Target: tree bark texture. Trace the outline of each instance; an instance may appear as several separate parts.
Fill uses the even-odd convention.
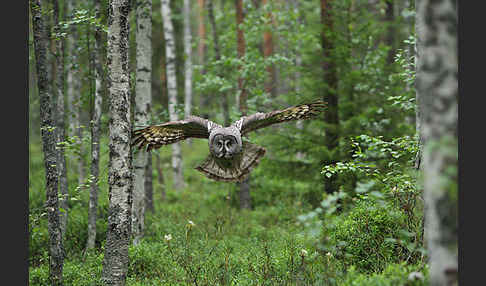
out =
[[[302,68],[302,57],[300,52],[301,48],[299,43],[296,48],[295,59],[295,64],[296,68],[294,76],[295,78],[295,92],[297,96],[301,96],[302,91],[301,82],[301,73],[300,69]],[[300,11],[300,5],[299,0],[292,0],[292,4],[294,11],[294,13],[299,15],[297,19],[296,26],[299,27],[303,22]],[[302,130],[304,129],[304,120],[300,120],[295,123],[297,129]],[[302,160],[304,157],[304,153],[300,152],[296,152],[296,160]]]
[[[150,152],[147,157],[147,162],[145,170],[145,200],[146,210],[153,212],[154,211],[153,194],[153,176],[152,159],[152,155]]]
[[[179,119],[176,111],[177,101],[177,87],[175,63],[176,62],[175,51],[175,44],[172,20],[171,15],[170,0],[161,0],[161,12],[163,20],[165,41],[166,45],[166,63],[167,85],[169,104],[169,116],[171,121],[175,121]],[[176,190],[180,190],[184,188],[183,172],[182,167],[182,156],[180,143],[171,144],[172,150],[172,166],[174,177],[174,187]]]
[[[206,53],[207,49],[206,40],[207,36],[206,35],[206,27],[204,19],[205,8],[206,2],[205,0],[197,0],[198,10],[198,56],[199,62],[202,67],[201,73],[203,77],[206,73]],[[209,118],[208,107],[210,103],[210,99],[208,95],[204,93],[200,93],[200,104],[202,111],[202,117]]]
[[[273,55],[274,49],[273,37],[272,33],[273,25],[273,17],[271,12],[267,12],[265,18],[266,16],[266,23],[264,32],[263,37],[263,54],[265,59]],[[264,91],[272,96],[270,97],[276,97],[276,76],[275,67],[272,63],[266,68],[268,77],[265,83]],[[271,5],[268,0],[262,0],[262,4],[263,8],[271,11]]]
[[[185,79],[184,77],[185,85],[185,116],[186,118],[191,115],[192,103],[192,77],[193,72],[192,67],[192,46],[191,23],[191,5],[189,0],[184,0],[184,48],[185,58],[184,65],[185,63],[184,71]]]
[[[237,55],[239,59],[243,58],[245,54],[245,42],[244,33],[240,26],[243,22],[244,18],[243,9],[243,5],[242,0],[235,0],[236,12],[237,34]],[[250,175],[242,182],[237,184],[240,190],[239,193],[240,204],[240,208],[245,209],[251,209],[250,182]],[[246,116],[248,112],[247,99],[248,95],[244,86],[244,80],[240,75],[238,78],[238,90],[240,91],[239,98],[239,109],[242,115],[242,116]]]
[[[55,117],[56,121],[57,139],[58,143],[64,142],[66,139],[65,120],[64,97],[64,52],[63,41],[59,39],[54,40],[53,52],[54,56],[53,75],[54,82],[53,87],[55,91],[56,105],[56,113]],[[60,224],[62,237],[65,237],[65,233],[67,225],[68,215],[68,190],[67,169],[65,151],[61,144],[58,144],[57,149],[58,153],[58,162],[57,164],[59,180],[59,191],[61,195],[59,198],[60,214]],[[59,33],[59,4],[57,0],[51,0],[53,8],[54,24],[54,32]]]
[[[83,153],[81,121],[80,117],[81,107],[81,100],[80,96],[81,86],[81,76],[78,71],[79,69],[79,57],[78,46],[79,32],[76,25],[72,25],[69,33],[68,34],[68,48],[70,57],[68,62],[70,63],[67,68],[67,92],[68,116],[69,131],[67,135],[71,137],[76,136],[76,142],[79,147],[79,155],[77,159],[78,177],[78,184],[80,185],[85,183],[85,171]],[[68,7],[67,10],[73,18],[75,11],[77,1],[69,0],[66,3]]]
[[[386,44],[391,48],[388,52],[387,58],[387,62],[390,66],[394,63],[394,59],[396,52],[396,46],[395,42],[396,36],[397,31],[396,30],[394,20],[395,22],[394,1],[386,1],[385,4],[386,4],[385,15],[386,24],[388,25],[388,29],[386,37]]]
[[[90,166],[91,177],[89,203],[88,218],[88,236],[86,249],[91,249],[95,247],[96,233],[96,225],[98,204],[99,182],[100,139],[101,118],[103,95],[103,89],[104,73],[102,65],[103,49],[103,43],[100,29],[95,30],[95,48],[94,55],[95,77],[95,90],[93,111],[91,121],[91,168]],[[95,0],[96,17],[100,19],[101,7],[100,0]]]
[[[333,0],[321,0],[321,19],[323,27],[321,35],[321,41],[323,52],[323,61],[322,65],[325,85],[323,98],[326,103],[327,101],[327,109],[324,113],[324,121],[327,125],[324,143],[329,151],[330,157],[326,164],[332,164],[338,161],[339,134],[338,99],[336,92],[337,86],[337,79],[335,62],[331,54],[334,48],[334,44],[331,36],[330,35],[333,30],[333,23],[331,11],[332,7],[331,4]],[[335,175],[329,178],[325,177],[325,189],[326,193],[331,193],[337,190]]]
[[[236,12],[236,21],[237,25],[236,29],[237,33],[237,55],[240,59],[244,57],[245,53],[245,44],[244,31],[240,28],[240,24],[242,24],[244,19],[243,9],[243,5],[242,0],[235,0]],[[239,109],[242,113],[242,115],[246,115],[248,110],[247,103],[247,93],[244,87],[244,80],[240,75],[238,78],[238,90],[240,91],[239,95],[236,99],[237,104]]]
[[[166,196],[165,185],[163,173],[161,163],[160,157],[159,153],[156,153],[156,167],[158,176],[158,180],[160,187],[160,192],[162,201],[163,200],[165,200]]]
[[[152,0],[138,0],[136,12],[137,16],[136,45],[136,60],[137,64],[136,73],[135,110],[134,120],[136,126],[146,126],[149,124],[152,99],[151,88],[151,83],[152,71],[151,67],[152,53],[152,45],[151,41],[152,25],[151,21],[152,11]],[[144,228],[145,206],[145,178],[148,153],[143,151],[135,153],[134,168],[134,184],[132,214],[132,224],[133,244],[138,244],[143,235]]]
[[[46,11],[47,1],[31,0],[30,5],[32,17],[35,57],[36,61],[37,79],[37,84],[40,100],[40,108],[41,134],[43,149],[46,180],[46,208],[48,224],[49,242],[49,276],[51,285],[63,285],[62,276],[64,257],[64,252],[59,215],[58,186],[58,174],[56,165],[58,156],[55,148],[57,139],[56,137],[55,124],[52,113],[53,109],[52,102],[52,93],[49,85],[47,69],[47,48],[49,41],[50,31],[46,29],[45,22],[46,20],[43,15]]]
[[[423,170],[425,210],[425,235],[430,267],[430,285],[434,286],[443,285],[458,285],[457,208],[457,163],[458,149],[457,151],[458,87],[457,20],[457,12],[456,1],[444,0],[416,0],[417,18],[416,24],[418,56],[417,65],[416,88],[420,100],[421,130],[423,139]]]
[[[110,117],[109,128],[109,172],[108,176],[109,192],[109,203],[108,226],[102,275],[103,282],[107,285],[125,285],[128,266],[128,249],[130,241],[131,231],[132,182],[130,146],[131,132],[130,117],[129,72],[128,54],[129,36],[129,15],[130,7],[129,0],[110,0],[109,5],[108,28],[108,46],[107,55]]]
[[[221,59],[221,55],[219,43],[219,37],[215,19],[214,15],[214,11],[213,0],[208,0],[208,15],[211,27],[212,27],[213,40],[214,44],[215,60],[218,61]],[[226,92],[222,92],[221,97],[222,97],[221,101],[223,113],[224,122],[224,126],[230,126],[230,119],[228,97]],[[221,73],[220,76],[224,76]]]

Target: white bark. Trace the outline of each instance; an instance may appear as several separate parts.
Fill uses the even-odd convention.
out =
[[[171,19],[171,15],[170,0],[161,0],[161,11],[164,28],[164,34],[166,46],[166,63],[167,85],[169,104],[169,114],[171,122],[179,119],[175,109],[177,105],[177,88],[175,64],[175,45],[172,20]],[[172,150],[172,166],[174,174],[174,188],[178,190],[182,189],[184,185],[182,167],[182,159],[180,143],[171,144]]]
[[[128,250],[131,234],[132,179],[131,164],[131,150],[130,143],[131,137],[129,79],[128,47],[129,29],[129,15],[130,7],[129,0],[110,0],[109,5],[107,62],[108,66],[109,103],[111,119],[109,125],[109,146],[110,150],[108,182],[109,186],[109,204],[108,227],[103,265],[102,280],[105,285],[125,285],[128,268]]]
[[[191,23],[191,6],[189,0],[184,0],[184,41],[185,63],[185,116],[186,118],[191,115],[192,101],[192,46]]]
[[[425,214],[425,235],[430,267],[430,285],[457,285],[458,256],[457,241],[457,189],[456,185],[457,177],[457,101],[458,97],[457,24],[456,2],[448,0],[437,1],[425,0],[416,0],[417,16],[417,39],[418,59],[416,88],[419,97],[421,128],[423,143],[423,167]]]
[[[139,0],[137,4],[137,11],[136,50],[137,64],[136,73],[135,118],[135,126],[145,126],[149,124],[149,115],[151,103],[151,63],[152,55],[151,30],[152,0]],[[136,246],[143,236],[145,211],[145,171],[148,159],[148,153],[143,151],[135,153],[134,164],[134,184],[132,214],[132,226],[133,242]]]

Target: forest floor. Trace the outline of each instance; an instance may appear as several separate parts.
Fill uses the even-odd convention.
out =
[[[188,187],[179,192],[172,189],[172,180],[170,164],[170,148],[160,148],[159,152],[165,185],[159,183],[155,154],[153,158],[154,212],[147,212],[145,224],[145,237],[139,245],[129,247],[130,261],[126,285],[426,285],[421,279],[409,280],[410,273],[423,270],[423,264],[389,263],[382,272],[364,273],[347,264],[323,249],[320,243],[322,239],[318,231],[309,231],[309,226],[299,221],[298,216],[308,214],[314,208],[305,200],[307,187],[276,181],[272,187],[255,184],[251,187],[253,210],[239,210],[237,188],[234,183],[216,182],[208,179],[193,168],[204,159],[208,152],[206,139],[182,143],[184,160],[184,176]],[[107,138],[103,138],[101,151],[100,184],[96,248],[88,253],[84,249],[87,238],[87,225],[89,188],[77,188],[76,170],[72,152],[68,152],[70,194],[68,227],[64,245],[66,253],[64,272],[65,285],[98,285],[102,269],[108,210],[107,179],[108,167]],[[29,285],[48,285],[47,220],[41,209],[45,199],[41,144],[31,143],[29,147],[30,154],[29,217]],[[264,166],[259,166],[255,176],[264,176]],[[162,191],[165,187],[166,198],[162,200]]]

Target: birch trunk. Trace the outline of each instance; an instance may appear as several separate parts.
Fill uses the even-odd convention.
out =
[[[171,121],[175,121],[179,119],[176,111],[177,101],[177,87],[175,63],[176,60],[175,55],[175,45],[172,21],[171,16],[170,0],[161,0],[161,12],[163,20],[165,41],[166,45],[166,63],[167,85],[169,104],[169,116]],[[171,144],[172,150],[172,166],[174,174],[174,187],[176,190],[180,190],[184,188],[182,164],[182,156],[180,143]]]
[[[152,15],[152,0],[139,0],[136,8],[137,18],[136,43],[136,61],[137,65],[136,72],[135,111],[135,126],[146,126],[149,124],[151,103],[151,83],[152,71],[151,67],[152,51],[151,35],[152,31],[151,17]],[[148,154],[147,152],[136,152],[134,160],[134,185],[132,215],[132,228],[133,240],[134,246],[138,244],[143,236],[145,211],[145,178]]]
[[[128,54],[129,34],[129,15],[130,7],[129,0],[110,0],[109,5],[108,30],[108,46],[107,55],[108,73],[110,121],[109,126],[109,145],[110,151],[108,180],[109,188],[109,204],[108,227],[103,265],[102,279],[105,285],[125,285],[129,259],[128,254],[131,232],[132,182],[130,147],[131,132],[130,117],[129,72]]]
[[[101,119],[103,92],[103,76],[102,59],[103,51],[102,53],[103,44],[101,36],[101,32],[98,28],[95,32],[95,49],[94,53],[95,79],[95,93],[94,104],[91,122],[91,178],[88,217],[88,236],[86,249],[91,249],[95,247],[96,233],[96,226],[98,202],[99,182],[100,137]],[[100,19],[100,0],[95,0],[96,17]]]
[[[185,98],[185,116],[186,118],[191,115],[192,101],[192,48],[191,23],[190,21],[191,17],[191,6],[189,0],[184,0],[184,41],[185,63]]]
[[[30,3],[32,18],[37,77],[37,83],[40,100],[40,108],[41,134],[43,149],[46,180],[46,209],[48,222],[49,244],[49,276],[51,285],[63,285],[62,276],[64,257],[64,252],[59,215],[58,186],[57,160],[56,143],[55,121],[53,120],[52,93],[49,86],[47,67],[47,49],[50,31],[46,29],[46,19],[42,17],[46,7],[46,1],[35,0],[31,0]]]
[[[458,285],[457,204],[458,152],[457,148],[458,90],[457,17],[456,1],[444,0],[438,1],[424,0],[417,0],[416,4],[417,14],[417,44],[418,52],[416,84],[416,88],[420,101],[421,131],[424,145],[423,152],[422,172],[424,183],[425,217],[425,235],[430,267],[430,285],[434,286],[443,285]]]
[[[66,138],[65,125],[64,94],[64,45],[62,40],[58,39],[54,41],[53,52],[54,57],[53,74],[54,83],[53,87],[55,91],[56,105],[56,115],[54,116],[56,120],[57,142],[59,143],[64,142]],[[65,155],[65,151],[61,144],[57,144],[57,150],[58,154],[57,163],[59,182],[59,190],[61,195],[59,199],[60,213],[60,224],[62,237],[65,237],[65,231],[67,226],[68,214],[68,186],[66,160]],[[54,26],[54,32],[59,32],[59,5],[57,0],[51,0],[53,6]]]
[[[214,42],[215,60],[218,61],[221,59],[221,55],[219,43],[219,37],[218,33],[215,19],[214,14],[213,0],[208,0],[208,13],[210,24],[212,28],[213,40]],[[226,93],[227,92],[223,92],[221,96],[222,96],[222,101],[221,99],[224,121],[224,126],[229,126],[231,122],[230,121],[229,108],[228,97]],[[222,76],[224,75],[219,75]]]

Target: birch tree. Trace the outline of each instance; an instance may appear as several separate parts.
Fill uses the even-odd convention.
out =
[[[108,227],[102,273],[102,280],[107,285],[125,285],[128,266],[128,250],[131,232],[132,180],[130,146],[131,133],[130,116],[129,74],[128,57],[129,15],[130,7],[129,0],[109,0],[108,33],[107,62],[108,67],[109,105],[110,114],[109,133],[109,169],[108,173],[109,195],[109,204]]]
[[[191,23],[191,6],[189,0],[184,0],[184,41],[185,65],[184,69],[185,79],[185,116],[186,118],[191,115],[192,101],[192,46]]]
[[[423,162],[422,171],[424,186],[425,214],[425,236],[429,259],[430,269],[430,285],[458,285],[457,208],[457,160],[458,152],[457,148],[458,88],[457,19],[457,5],[455,1],[443,0],[438,1],[424,0],[416,0],[417,14],[417,50],[418,54],[417,63],[416,88],[418,95],[421,120],[421,130],[423,141]]]
[[[177,87],[175,63],[176,62],[175,51],[175,44],[172,20],[171,15],[170,0],[161,0],[161,11],[164,29],[164,35],[166,46],[166,63],[167,87],[169,102],[169,113],[170,121],[175,121],[179,119],[176,111],[177,103]],[[181,190],[184,186],[181,148],[180,143],[171,144],[172,150],[172,166],[174,174],[174,188],[177,190]]]
[[[58,36],[60,30],[59,27],[59,4],[57,0],[51,0],[53,11],[54,29],[53,31],[56,36],[51,43],[52,53],[54,56],[52,68],[53,86],[54,93],[56,100],[55,109],[56,111],[54,117],[56,122],[57,144],[58,156],[57,161],[58,161],[57,165],[59,182],[59,191],[61,195],[59,199],[60,213],[60,223],[62,238],[64,236],[67,225],[68,215],[68,190],[67,169],[65,153],[62,143],[66,140],[65,123],[64,96],[64,52],[63,41]]]
[[[103,85],[104,74],[102,65],[103,45],[102,37],[100,28],[97,28],[95,32],[95,48],[94,55],[95,77],[95,88],[94,103],[91,121],[91,168],[90,166],[91,177],[89,201],[88,220],[88,236],[86,249],[91,249],[95,247],[96,231],[96,226],[98,202],[99,184],[100,137],[101,117],[103,94]],[[96,16],[99,20],[101,4],[99,0],[94,0],[95,4]]]
[[[152,71],[151,67],[152,51],[151,35],[152,31],[152,25],[151,21],[152,11],[152,0],[137,0],[136,16],[137,18],[136,41],[136,72],[135,111],[134,118],[136,126],[144,126],[149,125],[151,101],[151,83]],[[136,152],[134,160],[134,185],[132,215],[132,224],[133,244],[138,244],[143,235],[145,211],[145,180],[146,168],[149,154],[146,152]]]
[[[55,148],[57,139],[56,137],[55,122],[53,114],[52,97],[52,92],[48,82],[47,55],[47,48],[49,40],[50,31],[46,28],[46,19],[42,16],[48,13],[46,11],[47,1],[35,0],[30,0],[30,6],[32,19],[37,78],[37,84],[40,101],[40,123],[46,181],[46,201],[45,205],[47,213],[47,218],[49,238],[49,276],[51,285],[63,285],[62,280],[62,276],[64,257],[64,252],[59,215],[58,186],[57,160],[58,156]]]

